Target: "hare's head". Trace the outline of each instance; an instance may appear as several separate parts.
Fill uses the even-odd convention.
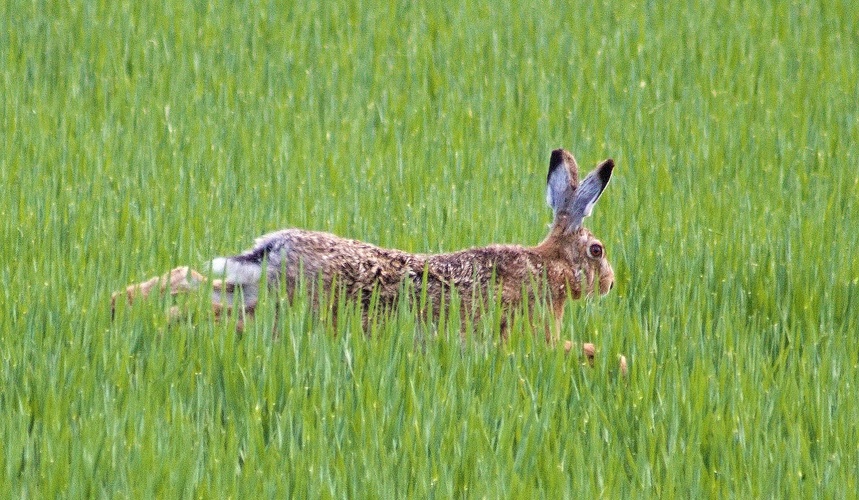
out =
[[[614,164],[612,159],[603,160],[580,184],[578,180],[578,167],[574,158],[568,151],[557,149],[552,152],[547,179],[547,202],[554,212],[554,217],[550,234],[545,243],[564,258],[572,267],[573,274],[582,285],[586,294],[591,295],[595,293],[605,294],[612,288],[614,281],[614,273],[607,259],[605,246],[581,225],[585,217],[590,216],[594,205],[610,180]]]

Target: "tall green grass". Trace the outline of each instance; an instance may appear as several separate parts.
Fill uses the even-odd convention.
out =
[[[856,490],[859,473],[859,340],[859,206],[859,15],[851,2],[550,2],[322,2],[52,2],[4,0],[0,5],[0,275],[5,285],[0,293],[0,493],[4,496],[481,496],[843,497]],[[110,318],[109,292],[181,264],[198,265],[213,256],[238,252],[265,231],[294,225],[414,251],[445,251],[493,242],[539,243],[551,216],[542,201],[549,150],[562,146],[575,152],[584,171],[608,155],[618,162],[614,179],[587,225],[606,243],[618,284],[605,299],[568,305],[564,337],[600,346],[594,369],[547,347],[523,328],[501,347],[482,324],[463,346],[448,327],[428,341],[407,310],[363,337],[357,317],[332,330],[299,301],[286,310],[275,341],[270,302],[243,336],[206,318],[198,302],[196,321],[168,327],[159,300]],[[631,362],[628,380],[617,380],[615,356],[623,352]]]

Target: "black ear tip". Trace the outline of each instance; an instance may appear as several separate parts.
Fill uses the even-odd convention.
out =
[[[563,148],[552,150],[550,157],[549,168],[550,172],[559,166],[566,164],[573,172],[577,171],[577,167],[575,159],[571,153]]]
[[[549,165],[550,169],[551,169],[564,162],[564,156],[565,150],[560,148],[552,151],[551,153]]]
[[[599,176],[604,182],[608,182],[608,181],[611,176],[615,164],[613,159],[610,158],[605,160],[598,166]]]
[[[548,172],[547,177],[547,183],[555,170],[564,164],[564,149],[555,149],[551,153]]]

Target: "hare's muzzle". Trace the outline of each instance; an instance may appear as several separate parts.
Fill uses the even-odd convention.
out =
[[[613,270],[608,262],[604,261],[600,267],[599,276],[599,291],[601,295],[605,295],[613,288],[614,284],[614,274]]]

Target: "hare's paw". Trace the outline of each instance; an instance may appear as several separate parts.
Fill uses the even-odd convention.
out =
[[[624,378],[627,377],[628,373],[628,369],[627,360],[625,356],[621,354],[620,356],[619,354],[619,367],[620,373]]]
[[[581,352],[587,362],[592,367],[594,363],[595,351],[596,351],[594,343],[584,343],[581,347]],[[564,344],[564,350],[567,355],[577,346],[573,341],[567,340]]]
[[[594,366],[596,350],[594,343],[583,343],[581,347],[581,352],[586,361],[589,366]],[[621,354],[618,357],[618,365],[619,373],[625,378],[628,374],[628,365],[626,357]],[[575,348],[576,344],[569,340],[564,342],[564,350],[567,355]]]

